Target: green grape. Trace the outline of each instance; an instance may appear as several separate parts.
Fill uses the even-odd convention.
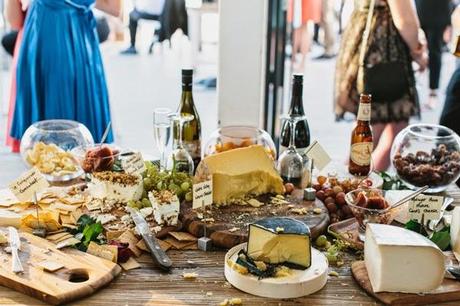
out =
[[[135,201],[131,200],[129,200],[127,204],[129,207],[136,207],[136,205]]]
[[[320,247],[324,247],[326,246],[328,241],[327,242],[327,237],[324,235],[320,235],[316,240],[316,246]]]
[[[332,263],[337,262],[338,258],[337,254],[326,253],[325,255],[328,260],[328,261]]]
[[[185,195],[185,200],[188,201],[192,201],[193,199],[192,192],[187,192]]]
[[[162,190],[163,185],[161,181],[160,180],[157,184],[157,190]]]
[[[151,207],[152,205],[149,199],[147,198],[143,198],[141,201],[143,207]]]
[[[168,189],[177,193],[177,192],[180,188],[179,186],[173,183],[171,183],[168,187]]]
[[[182,190],[184,191],[188,191],[190,187],[190,184],[186,181],[184,182],[180,185]]]

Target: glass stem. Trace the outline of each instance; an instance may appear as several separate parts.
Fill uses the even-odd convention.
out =
[[[179,148],[183,148],[183,123],[184,123],[181,117],[179,120],[179,137],[178,146]]]
[[[293,119],[289,119],[290,133],[291,131],[290,136],[291,136],[290,138],[289,147],[291,148],[295,148],[295,121]]]

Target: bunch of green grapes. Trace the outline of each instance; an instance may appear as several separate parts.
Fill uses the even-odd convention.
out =
[[[192,177],[186,173],[173,171],[164,171],[160,172],[157,166],[155,166],[151,161],[145,161],[146,169],[143,180],[144,186],[143,198],[147,198],[148,191],[157,191],[168,190],[174,192],[178,197],[180,201],[186,200],[191,202],[192,198]]]

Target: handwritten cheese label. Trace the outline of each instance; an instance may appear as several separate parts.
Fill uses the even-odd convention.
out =
[[[122,159],[122,167],[125,171],[126,173],[131,174],[141,174],[146,170],[145,166],[144,161],[140,152],[137,152],[127,157]]]
[[[423,214],[424,221],[437,219],[440,217],[441,209],[443,202],[444,198],[442,196],[420,195],[410,201],[408,207],[409,218],[416,221],[421,222]]]
[[[324,149],[317,141],[314,141],[307,149],[306,153],[307,157],[313,160],[313,163],[316,168],[320,171],[326,167],[331,161],[331,159],[327,152]]]
[[[42,174],[35,167],[22,174],[17,180],[16,180],[9,185],[9,188],[16,197],[22,202],[31,201],[35,192],[39,193],[49,186],[48,182]]]
[[[212,180],[208,180],[210,181],[206,181],[199,183],[193,185],[193,204],[192,209],[200,208],[203,206],[211,205],[213,201],[213,191]]]

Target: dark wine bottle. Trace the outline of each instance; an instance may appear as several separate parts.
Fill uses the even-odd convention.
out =
[[[196,108],[194,103],[192,91],[193,75],[193,69],[182,69],[182,92],[180,104],[177,113],[193,115],[194,116],[193,120],[184,123],[183,128],[183,146],[188,151],[192,158],[194,163],[194,168],[196,169],[201,159],[201,122]],[[174,123],[173,140],[173,146],[177,147],[179,140],[179,123]]]
[[[303,74],[294,74],[293,77],[292,84],[291,103],[289,112],[289,116],[305,116],[303,105],[303,100],[302,96],[303,92]],[[297,122],[295,129],[295,144],[296,148],[300,155],[304,156],[306,150],[310,144],[310,132],[308,122],[306,118]],[[290,137],[290,130],[289,125],[287,119],[283,124],[281,129],[280,138],[279,155],[289,146]]]

